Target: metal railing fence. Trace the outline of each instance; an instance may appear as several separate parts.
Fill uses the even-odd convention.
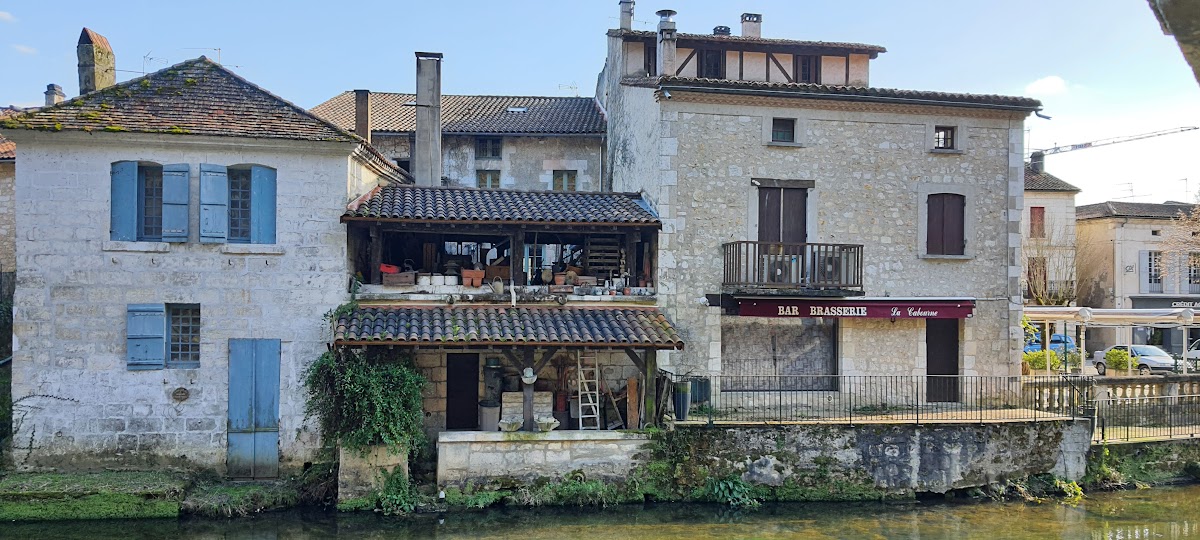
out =
[[[1095,401],[1094,441],[1099,442],[1119,442],[1161,440],[1180,438],[1192,438],[1200,436],[1200,395],[1188,394],[1099,399]]]
[[[1042,377],[929,375],[909,376],[773,375],[714,375],[705,377],[675,377],[677,392],[687,392],[687,399],[676,396],[676,419],[737,423],[791,422],[806,423],[917,423],[980,422],[1077,418],[1082,415],[1089,402],[1089,385],[1086,379],[1070,376],[1046,376]],[[685,402],[688,410],[683,416],[679,411]]]

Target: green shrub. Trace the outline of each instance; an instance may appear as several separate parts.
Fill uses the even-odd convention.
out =
[[[751,495],[751,487],[737,474],[720,479],[711,476],[706,479],[704,490],[705,497],[716,502],[739,508],[753,508],[759,506],[760,502]]]
[[[1049,358],[1049,363],[1050,369],[1056,371],[1062,369],[1062,362],[1054,350],[1040,350],[1032,352],[1027,352],[1023,354],[1023,359],[1025,363],[1029,365],[1031,369],[1038,370],[1047,370],[1047,358]]]
[[[1131,359],[1128,351],[1121,349],[1110,349],[1105,355],[1105,364],[1107,368],[1117,370],[1126,370],[1130,368],[1131,364]]]
[[[305,382],[308,395],[306,414],[310,417],[317,417],[321,433],[326,442],[351,451],[364,452],[371,446],[385,445],[394,451],[401,449],[410,453],[416,453],[424,442],[422,392],[426,382],[408,357],[388,355],[387,351],[366,353],[351,351],[330,351],[323,354],[307,371]]]
[[[1082,366],[1082,357],[1080,351],[1070,351],[1066,353],[1067,366],[1076,368]]]

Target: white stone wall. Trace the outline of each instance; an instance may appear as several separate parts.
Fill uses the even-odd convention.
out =
[[[860,110],[804,100],[745,100],[738,102],[699,103],[683,94],[655,102],[650,89],[622,86],[619,99],[610,94],[610,152],[615,190],[646,191],[663,221],[657,282],[660,304],[680,330],[688,348],[667,361],[683,371],[720,371],[720,308],[705,305],[704,296],[720,291],[723,267],[720,246],[725,242],[757,239],[757,194],[751,178],[814,181],[809,197],[808,242],[864,244],[866,296],[964,296],[978,299],[977,315],[964,324],[964,347],[975,345],[975,360],[988,371],[1009,372],[1020,343],[1018,283],[1021,268],[1013,263],[1020,254],[1020,209],[1023,186],[1020,117],[977,115],[947,108],[921,109],[874,106]],[[960,190],[968,194],[968,252],[967,258],[925,258],[920,237],[922,191]],[[798,117],[800,146],[765,145],[763,133],[773,117]],[[963,148],[961,153],[931,154],[929,136],[933,125],[958,125]],[[656,117],[660,120],[654,130],[639,131],[635,118]],[[648,132],[657,139],[629,148]]]
[[[1028,278],[1028,261],[1030,257],[1041,257],[1047,259],[1047,269],[1048,279],[1052,282],[1075,281],[1076,259],[1076,244],[1075,192],[1063,192],[1026,191],[1024,195],[1024,206],[1022,210],[1021,233],[1023,239],[1022,270],[1022,285],[1023,291]],[[1032,207],[1041,207],[1045,209],[1045,238],[1030,238],[1030,213]]]
[[[648,440],[646,435],[613,431],[554,431],[543,433],[516,432],[512,433],[456,432],[444,432],[438,435],[438,486],[484,485],[490,480],[504,477],[524,482],[531,482],[541,479],[560,479],[575,470],[582,470],[588,478],[609,481],[624,480],[639,463],[638,455]]]
[[[63,133],[19,133],[23,162],[16,179],[17,277],[13,396],[42,395],[25,403],[38,407],[25,418],[15,438],[34,446],[27,461],[23,450],[18,457],[24,466],[75,468],[159,465],[202,466],[225,470],[229,338],[282,339],[279,412],[281,461],[285,471],[309,460],[318,443],[317,432],[304,419],[303,373],[332,337],[322,315],[348,299],[345,230],[337,220],[345,210],[348,144],[117,134]],[[185,244],[109,242],[110,163],[121,160],[191,164],[191,240]],[[198,164],[263,164],[278,170],[277,245],[198,244]],[[200,369],[126,370],[126,305],[136,303],[200,303],[201,309]],[[171,399],[173,389],[189,389],[191,398],[181,402]]]
[[[443,139],[443,175],[451,180],[451,185],[477,187],[476,170],[500,170],[501,188],[525,190],[551,190],[553,170],[576,170],[576,191],[600,191],[602,187],[602,137],[593,136],[503,137],[501,159],[476,159],[476,137],[445,135]],[[384,155],[391,159],[410,159],[409,134],[373,135],[373,142]]]

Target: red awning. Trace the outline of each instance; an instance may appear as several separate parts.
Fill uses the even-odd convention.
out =
[[[738,315],[743,316],[772,317],[892,318],[940,318],[963,319],[972,315],[975,304],[974,299],[905,299],[904,298],[863,298],[828,300],[787,298],[773,299],[758,298],[754,299],[738,299]]]

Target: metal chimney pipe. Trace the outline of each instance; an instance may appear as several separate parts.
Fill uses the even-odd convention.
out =
[[[672,17],[678,12],[667,9],[655,12],[661,17],[658,24],[657,55],[658,76],[674,76],[676,72],[676,25]]]

